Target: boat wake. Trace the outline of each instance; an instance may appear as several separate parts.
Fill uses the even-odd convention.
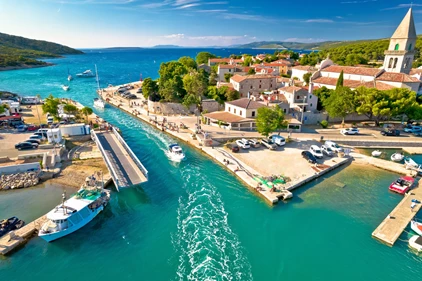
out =
[[[185,182],[184,187],[188,194],[179,198],[177,233],[172,236],[173,245],[177,253],[179,262],[176,280],[252,280],[251,267],[244,253],[237,236],[232,230],[228,223],[228,215],[225,209],[220,195],[214,186],[202,177],[197,177],[200,173],[200,168],[189,165],[180,171]]]

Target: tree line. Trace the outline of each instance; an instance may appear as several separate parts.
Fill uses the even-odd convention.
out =
[[[88,121],[88,116],[92,114],[93,112],[92,108],[86,106],[81,109],[78,109],[75,105],[68,103],[64,103],[59,100],[61,99],[56,98],[50,94],[44,101],[42,105],[42,109],[45,114],[48,113],[52,115],[56,120],[60,120],[61,119],[59,115],[58,108],[59,104],[64,104],[63,109],[63,111],[67,114],[74,115],[76,119],[81,119],[81,115],[85,116],[86,120],[87,123]]]

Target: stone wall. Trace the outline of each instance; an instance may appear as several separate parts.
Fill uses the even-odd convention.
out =
[[[6,166],[1,166],[0,169],[0,175],[16,174],[17,173],[27,172],[29,170],[40,170],[40,166],[39,162],[34,162],[36,163],[30,163],[14,165]]]
[[[168,115],[191,114],[195,114],[196,105],[191,105],[188,110],[183,104],[177,103],[153,102],[149,100],[148,103],[148,109],[150,113]],[[217,111],[221,110],[222,106],[218,104],[215,100],[204,100],[202,103],[203,111],[207,111],[208,113]]]
[[[324,113],[317,113],[305,112],[303,119],[303,124],[306,125],[314,125],[319,123],[324,120],[328,120],[329,123],[337,123],[342,122],[342,118],[333,118],[328,116],[328,114]],[[368,120],[367,116],[363,115],[353,114],[349,114],[345,119],[346,122],[357,122],[366,121]],[[301,121],[301,114],[300,112],[296,114],[297,119]]]
[[[222,110],[224,109],[224,105],[221,105],[216,101],[212,99],[202,100],[202,111],[205,112],[209,113]]]

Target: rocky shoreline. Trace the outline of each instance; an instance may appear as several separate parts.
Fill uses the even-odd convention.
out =
[[[40,173],[39,171],[37,172],[30,172],[20,173],[5,175],[1,175],[0,178],[0,190],[18,189],[31,187],[37,185],[40,181]]]
[[[25,69],[37,68],[44,67],[52,66],[55,64],[49,63],[44,63],[46,64],[34,65],[24,65],[16,66],[4,67],[0,67],[0,71],[18,70]]]

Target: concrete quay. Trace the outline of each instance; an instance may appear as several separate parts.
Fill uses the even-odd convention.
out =
[[[142,99],[126,100],[113,94],[117,87],[103,89],[99,93],[107,103],[155,127],[160,130],[173,136],[189,144],[202,151],[222,165],[245,183],[247,187],[271,204],[275,204],[280,200],[291,197],[291,190],[295,189],[316,178],[352,160],[349,158],[336,158],[336,160],[326,161],[331,163],[316,167],[309,173],[284,185],[278,185],[277,191],[272,192],[269,188],[264,187],[259,190],[257,189],[258,183],[254,178],[262,175],[249,165],[235,156],[227,150],[220,147],[215,147],[220,144],[213,139],[211,146],[204,146],[202,142],[192,138],[192,134],[194,131],[194,125],[190,124],[190,129],[182,129],[177,126],[177,123],[185,121],[180,117],[167,117],[154,115],[149,113],[141,106],[134,106],[134,104],[142,105]],[[167,118],[167,122],[163,125],[163,118]],[[169,126],[169,123],[176,124],[175,127]],[[224,160],[229,160],[230,164],[226,164]],[[294,157],[301,157],[299,153]]]
[[[416,204],[413,208],[411,208],[412,200],[416,200],[422,203],[422,183],[420,180],[416,187],[412,189],[405,196],[392,212],[389,214],[375,230],[372,234],[372,237],[376,239],[389,246],[393,246],[394,244],[406,227],[421,208],[421,203]]]

